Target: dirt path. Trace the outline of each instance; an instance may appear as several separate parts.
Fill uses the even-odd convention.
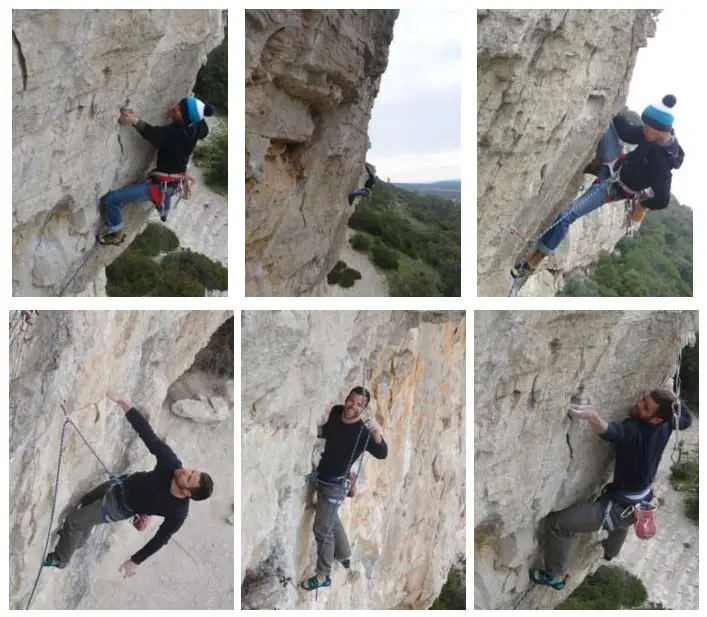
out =
[[[673,435],[664,454],[656,479],[654,493],[664,501],[657,514],[658,532],[656,537],[648,541],[641,541],[633,534],[629,535],[619,557],[613,562],[624,567],[642,580],[648,592],[648,601],[662,603],[667,610],[697,610],[699,606],[699,539],[698,526],[684,515],[684,496],[672,488],[669,483],[671,462],[670,455],[674,441]],[[679,435],[686,452],[696,452],[699,430],[699,423],[696,417],[693,426]]]

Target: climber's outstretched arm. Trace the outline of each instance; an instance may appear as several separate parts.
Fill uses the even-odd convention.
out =
[[[609,423],[603,419],[600,415],[596,410],[592,409],[593,410],[589,410],[585,413],[585,417],[590,426],[591,430],[595,433],[599,435],[604,435],[607,431],[609,427]]]

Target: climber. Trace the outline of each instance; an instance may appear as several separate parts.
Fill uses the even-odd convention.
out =
[[[363,197],[370,198],[376,181],[376,168],[372,165],[366,162],[365,167],[368,177],[364,185],[364,188],[355,190],[350,193],[348,197],[349,204],[352,205],[356,197]]]
[[[125,578],[134,575],[137,567],[167,543],[171,537],[183,524],[189,511],[189,500],[198,501],[206,499],[212,495],[213,481],[207,473],[182,468],[182,463],[172,450],[156,436],[147,420],[124,398],[117,395],[107,395],[123,409],[127,419],[157,460],[155,468],[149,472],[135,472],[98,486],[83,497],[80,504],[64,521],[56,547],[44,560],[43,565],[65,569],[76,549],[85,542],[95,525],[117,522],[142,515],[157,515],[164,518],[154,537],[120,566]]]
[[[620,422],[606,422],[591,405],[579,410],[575,405],[570,408],[570,416],[587,421],[592,431],[615,446],[614,480],[605,486],[597,500],[577,503],[547,516],[545,523],[544,569],[531,569],[531,581],[560,590],[564,588],[566,580],[564,574],[569,556],[571,541],[575,533],[587,533],[606,529],[609,533],[608,538],[602,542],[604,557],[607,561],[617,556],[633,523],[634,508],[640,504],[646,504],[653,500],[652,486],[662,455],[677,421],[679,431],[690,427],[692,419],[689,409],[680,401],[680,416],[675,420],[673,407],[677,399],[670,383],[667,389],[656,389],[640,397],[630,411],[630,417]]]
[[[308,591],[332,585],[330,575],[333,559],[337,559],[345,568],[349,569],[351,552],[346,533],[337,513],[338,507],[342,504],[347,491],[347,481],[352,464],[365,450],[378,459],[386,459],[389,449],[382,435],[381,428],[373,418],[362,419],[362,415],[370,400],[370,392],[361,386],[352,389],[343,404],[332,408],[324,425],[318,427],[318,437],[326,440],[325,448],[315,473],[316,480],[317,502],[313,529],[318,551],[315,576],[302,581],[301,586]]]
[[[511,270],[511,276],[515,278],[527,276],[533,273],[545,256],[553,254],[568,232],[572,222],[614,200],[636,198],[631,217],[632,221],[640,223],[648,210],[658,210],[666,208],[669,203],[673,169],[680,169],[684,159],[684,152],[678,141],[673,128],[674,115],[672,109],[677,99],[672,95],[666,95],[660,103],[647,106],[641,116],[642,126],[633,125],[621,112],[614,116],[598,145],[596,157],[585,171],[594,172],[598,179],[561,214],[554,221],[540,238],[537,247],[529,260],[518,263]],[[638,144],[637,148],[624,156],[621,141],[631,144]]]
[[[157,154],[156,168],[150,172],[148,182],[133,184],[108,193],[101,199],[107,231],[98,238],[101,244],[121,244],[124,240],[122,210],[125,202],[149,200],[154,203],[162,221],[166,221],[173,195],[179,186],[194,180],[186,171],[188,163],[198,141],[204,139],[208,134],[209,130],[204,118],[214,115],[215,108],[190,95],[182,99],[171,107],[168,113],[173,123],[162,126],[153,126],[138,118],[134,111],[123,109],[118,119],[119,124],[134,126],[140,135],[158,149]]]

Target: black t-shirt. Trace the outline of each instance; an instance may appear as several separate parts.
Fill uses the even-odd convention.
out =
[[[167,543],[170,538],[182,525],[188,514],[190,498],[175,498],[170,491],[174,471],[182,468],[182,463],[169,446],[157,437],[148,422],[137,409],[133,408],[124,415],[156,459],[156,465],[152,471],[132,473],[123,482],[123,494],[127,505],[137,514],[159,515],[165,518],[153,538],[131,558],[134,563],[140,564]]]
[[[346,475],[348,466],[360,456],[364,449],[377,459],[386,459],[388,452],[388,448],[384,439],[379,445],[370,436],[370,432],[361,419],[351,424],[342,423],[342,414],[345,406],[337,405],[331,409],[327,422],[321,427],[320,436],[326,439],[325,449],[317,468],[319,474],[330,477],[342,477]]]

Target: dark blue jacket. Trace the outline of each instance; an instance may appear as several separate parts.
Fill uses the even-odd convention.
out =
[[[614,481],[607,487],[609,492],[620,492],[639,493],[652,485],[663,453],[675,428],[674,420],[655,425],[641,420],[627,418],[620,422],[610,422],[607,431],[599,436],[615,445]],[[691,426],[692,417],[688,408],[682,402],[678,429],[683,430]]]
[[[623,114],[618,114],[611,120],[621,140],[630,144],[638,144],[637,148],[625,156],[620,171],[620,181],[633,190],[639,191],[649,187],[653,189],[654,197],[640,200],[642,205],[651,210],[658,210],[666,208],[669,204],[673,169],[679,169],[683,162],[685,153],[679,144],[673,130],[672,137],[667,143],[661,144],[646,141],[641,125],[632,124]]]
[[[128,420],[150,451],[157,459],[155,468],[149,472],[139,472],[131,474],[123,481],[123,494],[127,506],[136,514],[158,515],[165,518],[155,535],[146,545],[131,557],[132,561],[137,564],[141,563],[167,543],[170,538],[182,525],[188,513],[190,499],[173,497],[170,490],[174,471],[182,468],[182,463],[171,449],[161,440],[156,435],[148,422],[137,409],[131,408],[125,415]]]
[[[178,174],[186,172],[189,159],[195,148],[198,141],[205,138],[209,132],[208,124],[203,120],[196,124],[188,127],[175,123],[162,126],[153,126],[140,119],[135,127],[140,135],[158,149],[155,169],[166,174]]]

